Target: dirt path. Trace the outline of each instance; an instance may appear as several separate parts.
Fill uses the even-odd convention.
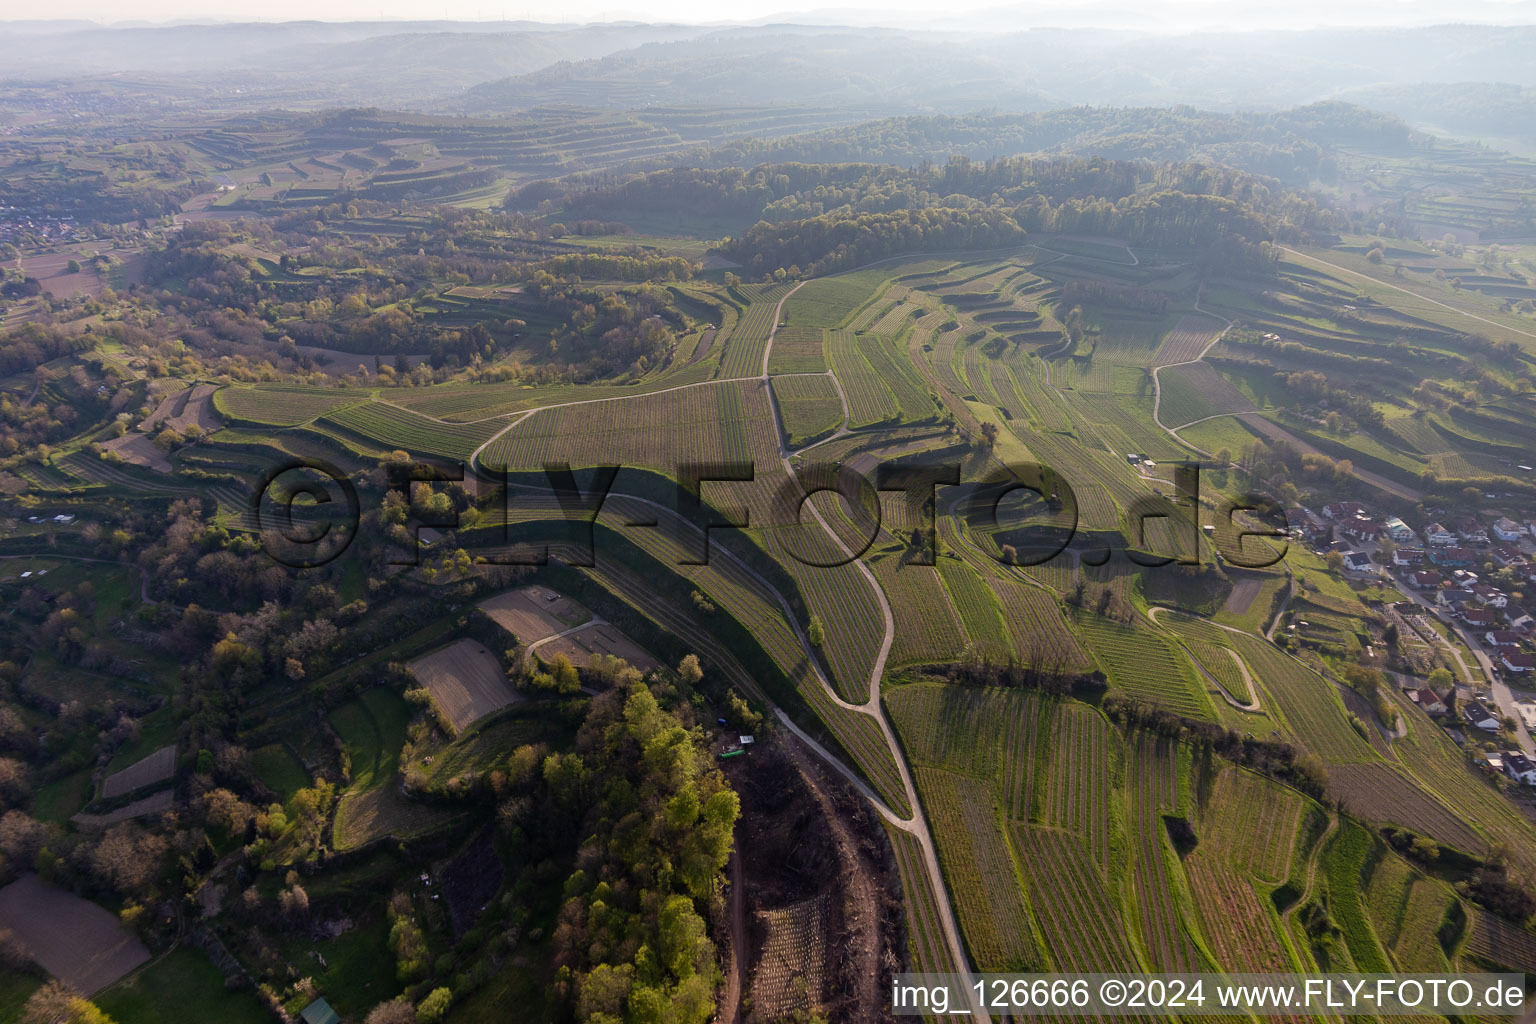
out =
[[[1248,700],[1244,703],[1228,691],[1224,684],[1195,659],[1191,656],[1191,661],[1204,677],[1213,684],[1231,706],[1241,711],[1252,713],[1262,711],[1258,696],[1258,688],[1246,664],[1236,652],[1227,648],[1226,653],[1230,656],[1238,669],[1248,690]],[[1153,607],[1148,609],[1147,616],[1155,623],[1161,613],[1174,610],[1163,607]]]
[[[1401,292],[1423,301],[1500,329],[1531,338],[1536,340],[1536,334],[1492,320],[1414,291],[1315,257],[1284,246],[1275,246],[1280,250],[1293,256],[1363,280]]]
[[[1204,454],[1211,454],[1184,440],[1177,432],[1176,428],[1172,428],[1163,423],[1160,417],[1161,389],[1160,372],[1169,367],[1183,366],[1201,362],[1212,348],[1217,344],[1234,325],[1231,320],[1204,309],[1199,305],[1203,288],[1198,290],[1193,306],[1194,311],[1222,321],[1225,326],[1201,351],[1195,359],[1172,363],[1159,364],[1153,367],[1151,373],[1154,385],[1154,406],[1152,415],[1156,425],[1168,432],[1176,441]]]
[[[733,851],[730,864],[731,880],[730,921],[731,945],[731,964],[725,980],[725,986],[718,1018],[726,1024],[741,1024],[741,997],[747,986],[751,959],[746,926],[744,884],[742,861],[739,851]]]

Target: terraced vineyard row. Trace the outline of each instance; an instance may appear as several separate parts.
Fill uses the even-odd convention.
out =
[[[1076,623],[1086,643],[1106,675],[1111,687],[1152,702],[1191,718],[1214,720],[1214,712],[1202,688],[1195,681],[1184,656],[1159,635],[1147,628],[1131,627],[1088,612],[1076,615]]]
[[[539,469],[548,461],[566,461],[576,466],[618,464],[650,467],[672,475],[684,461],[747,461],[752,455],[747,436],[754,424],[771,426],[773,421],[761,391],[752,383],[721,382],[666,394],[540,410],[523,420],[487,448],[483,458],[487,465],[525,471]]]
[[[1132,812],[1135,831],[1133,893],[1142,943],[1151,970],[1186,972],[1199,970],[1204,960],[1191,937],[1177,892],[1170,881],[1170,874],[1180,869],[1169,851],[1162,814],[1178,809],[1178,766],[1176,750],[1168,739],[1141,732],[1132,741],[1135,768]]]
[[[1303,799],[1294,791],[1280,786],[1260,776],[1235,768],[1228,768],[1219,774],[1201,822],[1202,841],[1234,867],[1270,884],[1278,885],[1291,875],[1292,853],[1296,845],[1303,809]]]
[[[895,637],[889,660],[892,667],[904,664],[940,662],[957,658],[964,648],[965,640],[962,628],[935,567],[909,563],[901,564],[901,551],[886,550],[871,554],[866,561],[886,594],[895,620]]]
[[[507,425],[506,419],[473,423],[451,424],[431,420],[415,412],[380,402],[348,406],[326,414],[319,422],[324,426],[336,427],[376,442],[386,448],[399,448],[411,452],[464,460],[482,444]]]
[[[773,348],[769,356],[769,374],[796,374],[825,372],[827,368],[825,353],[825,331],[820,327],[792,326],[781,327],[775,335]]]
[[[1063,617],[1060,606],[1052,596],[1038,588],[1012,580],[995,579],[989,582],[1000,601],[1015,655],[1023,665],[1038,665],[1043,668],[1058,668],[1063,671],[1076,671],[1088,665],[1088,657]]]
[[[214,393],[213,403],[215,410],[225,419],[241,422],[277,426],[291,426],[304,423],[349,405],[368,401],[368,393],[350,390],[322,390],[311,387],[271,385],[225,387]]]
[[[743,286],[742,290],[750,294],[752,301],[727,339],[718,374],[719,379],[732,379],[761,375],[763,365],[763,356],[775,324],[774,318],[779,300],[789,291],[789,286]]]
[[[1378,939],[1391,955],[1398,970],[1410,972],[1441,972],[1450,970],[1445,951],[1438,938],[1446,928],[1448,915],[1457,903],[1455,893],[1448,884],[1421,874],[1400,857],[1388,855],[1381,858],[1372,869],[1365,893],[1365,904]]]
[[[893,343],[878,334],[855,335],[856,346],[876,379],[890,391],[897,404],[900,418],[908,422],[918,422],[934,418],[936,411],[935,402],[926,391],[903,353]],[[859,365],[853,363],[856,373]]]
[[[843,408],[836,386],[830,376],[818,375],[779,376],[773,379],[772,386],[778,402],[788,445],[792,449],[799,448],[837,429],[843,423]]]
[[[1041,953],[1035,941],[1029,914],[1007,842],[999,825],[991,787],[977,786],[971,778],[935,768],[919,766],[914,772],[965,940],[978,967],[988,971],[1028,970],[1041,965]]]
[[[827,638],[821,652],[831,668],[834,682],[843,699],[857,703],[868,699],[870,677],[884,633],[883,615],[867,580],[855,564],[827,567],[805,565],[792,557],[779,559],[797,582],[809,613],[821,619]],[[780,550],[776,542],[770,550]]]
[[[1396,766],[1381,761],[1330,766],[1330,788],[1350,812],[1368,820],[1400,825],[1462,851],[1478,855],[1486,848],[1486,841],[1453,810],[1438,800]]]
[[[1126,940],[1126,925],[1113,899],[1110,885],[1078,838],[1056,829],[1017,824],[1012,831],[1028,880],[1042,934],[1057,971],[1138,971],[1141,966]]]
[[[950,973],[956,970],[947,950],[939,908],[939,900],[928,877],[920,844],[913,835],[884,822],[885,830],[890,840],[896,865],[902,884],[902,901],[906,916],[909,957],[912,971],[923,973]],[[955,1024],[969,1017],[925,1016],[936,1024]]]
[[[1013,767],[1007,762],[1008,744],[1015,742],[1015,719],[1033,718],[1032,708],[1021,707],[1008,691],[953,686],[939,683],[920,683],[900,686],[886,692],[883,698],[911,762],[989,780],[1001,772],[1006,776]]]
[[[938,559],[939,574],[953,605],[957,609],[967,640],[979,650],[984,650],[996,656],[1005,656],[1009,649],[1004,624],[993,592],[972,567],[954,558],[942,557]]]
[[[1210,315],[1190,312],[1182,316],[1165,338],[1156,352],[1153,365],[1158,366],[1186,362],[1199,358],[1203,350],[1224,328],[1220,321]]]
[[[1374,760],[1376,756],[1369,746],[1349,724],[1337,692],[1331,684],[1266,642],[1245,634],[1227,634],[1231,646],[1246,662],[1268,696],[1270,708],[1277,712],[1295,740],[1330,764]]]
[[[1042,815],[1044,822],[1071,832],[1082,841],[1084,853],[1108,876],[1112,826],[1111,802],[1113,792],[1121,777],[1121,744],[1118,736],[1099,713],[1085,705],[1070,702],[1062,705],[1051,732],[1052,741],[1049,786]]]
[[[831,331],[828,344],[832,366],[849,402],[849,428],[858,429],[895,420],[900,408],[894,395],[865,359],[857,338],[851,331]]]

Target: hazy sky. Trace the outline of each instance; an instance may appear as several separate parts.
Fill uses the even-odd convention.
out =
[[[1076,21],[1092,9],[1104,21],[1115,22],[1120,14],[1140,28],[1243,27],[1246,22],[1273,24],[1282,20],[1299,28],[1318,23],[1419,24],[1453,21],[1502,22],[1501,12],[1523,9],[1512,21],[1529,23],[1534,0],[1267,0],[953,0],[939,5],[930,0],[598,0],[439,0],[431,5],[412,0],[250,0],[214,5],[204,0],[63,0],[32,16],[89,19],[104,23],[139,21],[425,20],[432,19],[476,20],[527,19],[548,22],[633,21],[738,22],[815,11],[819,20],[844,20],[851,23],[880,21],[885,13],[891,22],[944,24],[946,15],[1004,7],[1011,22],[1056,23],[1057,19]]]

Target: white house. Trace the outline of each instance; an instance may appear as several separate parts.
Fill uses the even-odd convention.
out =
[[[1413,541],[1416,537],[1414,531],[1398,517],[1393,516],[1386,519],[1384,526],[1385,532],[1394,542],[1403,543]]]
[[[1444,702],[1431,688],[1425,687],[1417,690],[1417,702],[1423,710],[1431,714],[1443,714],[1447,710]]]
[[[1512,652],[1500,652],[1499,659],[1506,671],[1513,673],[1529,673],[1536,669],[1536,659],[1528,654]]]
[[[1492,532],[1494,537],[1501,541],[1515,541],[1529,532],[1517,522],[1506,517],[1498,519],[1492,526]]]
[[[1505,752],[1503,762],[1506,773],[1513,779],[1525,785],[1536,785],[1536,765],[1522,753],[1517,751]]]
[[[1432,547],[1455,547],[1458,541],[1456,535],[1437,522],[1427,524],[1425,531],[1425,540]]]
[[[1481,703],[1472,703],[1462,706],[1463,715],[1470,725],[1487,733],[1497,733],[1501,726],[1497,717],[1492,714]]]

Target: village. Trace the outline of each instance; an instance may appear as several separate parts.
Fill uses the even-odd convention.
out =
[[[1397,676],[1407,699],[1444,726],[1463,748],[1473,751],[1482,769],[1536,787],[1536,747],[1530,732],[1536,725],[1536,622],[1525,599],[1526,588],[1536,587],[1536,519],[1520,520],[1502,512],[1453,515],[1443,508],[1424,509],[1426,521],[1417,531],[1400,517],[1377,511],[1358,501],[1341,501],[1314,510],[1298,507],[1285,511],[1289,535],[1307,542],[1346,578],[1393,584],[1415,615],[1432,614],[1452,636],[1433,632],[1462,670],[1463,682],[1438,689],[1412,674]],[[1519,748],[1501,749],[1496,741],[1475,742],[1458,724],[1489,737],[1518,740]],[[1480,667],[1482,680],[1454,646],[1458,638]]]

